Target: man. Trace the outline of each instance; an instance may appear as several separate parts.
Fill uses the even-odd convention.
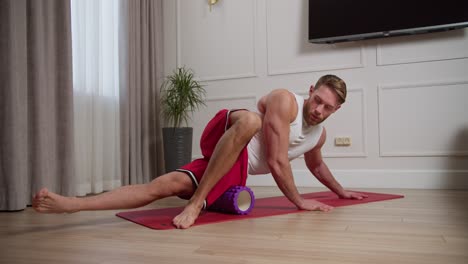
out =
[[[303,199],[300,195],[294,182],[290,161],[304,154],[307,167],[317,179],[341,198],[352,199],[364,199],[367,195],[347,191],[337,182],[322,159],[321,149],[326,139],[326,132],[321,123],[338,110],[346,98],[346,83],[335,75],[325,75],[320,78],[315,86],[310,87],[308,100],[285,89],[274,90],[259,100],[256,112],[242,109],[232,111],[222,110],[209,122],[202,135],[201,144],[203,158],[194,161],[178,170],[158,177],[148,184],[124,186],[100,195],[82,198],[64,197],[43,189],[34,196],[33,203],[34,209],[39,212],[50,213],[75,212],[83,210],[125,209],[139,207],[168,196],[178,196],[190,199],[183,211],[173,219],[173,224],[178,228],[185,229],[194,224],[202,209],[208,207],[225,191],[232,185],[245,185],[248,170],[249,174],[260,174],[271,173],[283,194],[299,209],[329,211],[332,207],[315,200]]]

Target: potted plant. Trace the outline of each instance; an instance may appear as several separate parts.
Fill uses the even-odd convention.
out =
[[[202,85],[194,79],[194,74],[192,70],[185,67],[176,68],[169,76],[167,76],[161,86],[161,106],[163,118],[165,122],[163,129],[163,134],[164,152],[166,172],[172,171],[190,162],[192,157],[192,146],[193,128],[188,126],[188,121],[195,110],[197,110],[201,105],[205,105],[204,98],[206,92]]]

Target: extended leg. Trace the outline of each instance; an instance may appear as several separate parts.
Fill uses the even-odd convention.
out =
[[[120,187],[114,190],[100,194],[95,196],[79,198],[75,197],[65,197],[49,191],[45,188],[38,192],[33,199],[33,207],[37,212],[44,213],[71,213],[86,210],[99,210],[122,209],[137,208],[148,204],[156,200],[175,195],[188,195],[194,193],[194,188],[191,179],[181,172],[171,172],[155,179],[151,182],[147,184],[131,185]]]
[[[189,201],[188,204],[180,214],[174,218],[173,223],[177,228],[188,228],[195,222],[203,206],[203,203],[208,194],[214,186],[229,170],[234,164],[243,148],[247,145],[250,140],[261,128],[262,122],[260,117],[255,113],[247,111],[237,111],[230,114],[230,120],[231,126],[223,135],[217,144],[209,162],[206,170],[199,185],[194,194]]]

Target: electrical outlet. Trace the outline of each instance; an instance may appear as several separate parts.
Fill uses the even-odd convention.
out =
[[[335,137],[335,146],[351,146],[351,137]]]

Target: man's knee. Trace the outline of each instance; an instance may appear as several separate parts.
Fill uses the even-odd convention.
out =
[[[248,132],[253,136],[255,134],[261,129],[262,125],[262,121],[259,115],[255,113],[251,112],[247,112],[243,119],[243,124],[246,129],[247,127]]]
[[[193,184],[191,180],[188,176],[181,172],[174,172],[176,171],[160,176],[155,179],[147,185],[149,194],[155,199],[159,199],[172,196],[185,195],[189,194],[193,192]]]
[[[234,112],[230,122],[232,122],[231,127],[235,127],[238,135],[242,135],[246,140],[250,140],[262,127],[262,121],[259,115],[253,112],[247,111],[240,111],[238,112]]]

